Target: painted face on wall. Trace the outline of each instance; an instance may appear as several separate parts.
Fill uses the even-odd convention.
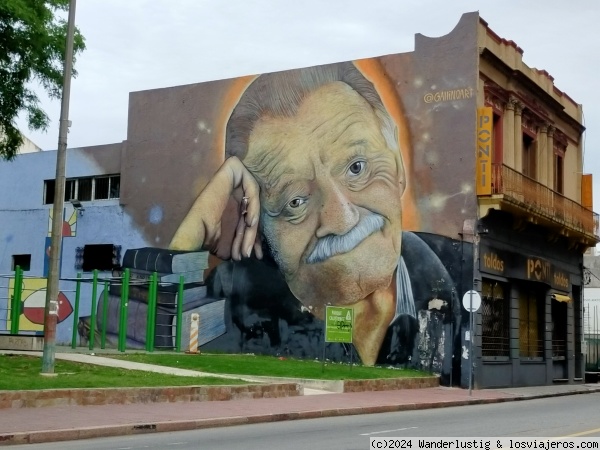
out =
[[[401,198],[404,188],[403,170],[398,152],[389,148],[382,134],[380,122],[368,102],[344,82],[333,82],[319,88],[306,97],[295,116],[286,118],[262,117],[256,124],[250,136],[248,152],[243,162],[253,174],[261,186],[262,229],[277,262],[295,296],[308,306],[315,306],[319,311],[324,304],[351,305],[377,290],[389,287],[399,258],[401,247]]]

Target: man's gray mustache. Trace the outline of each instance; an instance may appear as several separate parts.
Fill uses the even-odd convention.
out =
[[[372,234],[382,229],[384,225],[384,220],[382,216],[373,213],[362,218],[354,228],[344,235],[329,235],[319,239],[315,247],[307,259],[307,263],[310,264],[322,262],[335,255],[349,252],[357,246],[366,238]]]

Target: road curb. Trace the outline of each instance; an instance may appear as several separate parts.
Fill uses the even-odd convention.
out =
[[[280,413],[203,419],[102,426],[98,427],[87,427],[76,429],[48,430],[0,434],[0,446],[8,445],[40,443],[118,436],[122,436],[149,433],[181,431],[274,422],[367,414],[385,413],[462,406],[488,404],[536,399],[559,396],[600,392],[600,388],[583,391],[574,391],[549,394],[540,394],[483,399],[476,399],[456,400],[437,402],[413,403],[362,407],[336,408],[319,410],[295,411]]]
[[[439,377],[420,377],[381,379],[347,380],[336,381],[269,377],[256,377],[255,382],[260,384],[170,386],[162,387],[84,388],[73,388],[13,391],[0,391],[0,410],[12,408],[32,408],[58,406],[79,406],[148,403],[167,403],[188,401],[201,402],[210,401],[289,397],[302,396],[304,387],[316,388],[339,393],[430,388],[439,386]]]
[[[33,408],[57,406],[76,406],[163,403],[186,402],[228,401],[246,399],[293,397],[302,396],[302,386],[296,383],[273,383],[267,384],[217,385],[213,386],[200,385],[132,388],[93,388],[32,390],[28,391],[0,391],[0,410],[12,408]]]

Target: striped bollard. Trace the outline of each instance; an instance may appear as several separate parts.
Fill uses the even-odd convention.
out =
[[[191,314],[190,335],[189,348],[188,353],[194,354],[198,353],[198,341],[199,319],[199,315],[200,314],[196,313]]]

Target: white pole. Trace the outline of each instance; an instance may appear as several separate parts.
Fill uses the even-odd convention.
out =
[[[470,290],[470,300],[469,298],[470,304],[469,310],[470,316],[470,321],[469,342],[469,356],[470,360],[469,375],[469,396],[473,395],[472,394],[472,389],[473,367],[473,289]]]
[[[199,315],[200,314],[196,313],[191,314],[190,335],[189,348],[188,353],[192,353],[194,354],[198,353],[198,344],[199,322]]]
[[[51,235],[50,265],[48,275],[45,305],[44,332],[44,342],[42,360],[42,374],[54,374],[56,329],[58,313],[58,303],[57,299],[59,288],[59,281],[64,199],[67,138],[69,123],[69,105],[73,58],[76,0],[70,0],[67,31],[66,48],[64,58],[62,98],[57,155],[55,185]]]

